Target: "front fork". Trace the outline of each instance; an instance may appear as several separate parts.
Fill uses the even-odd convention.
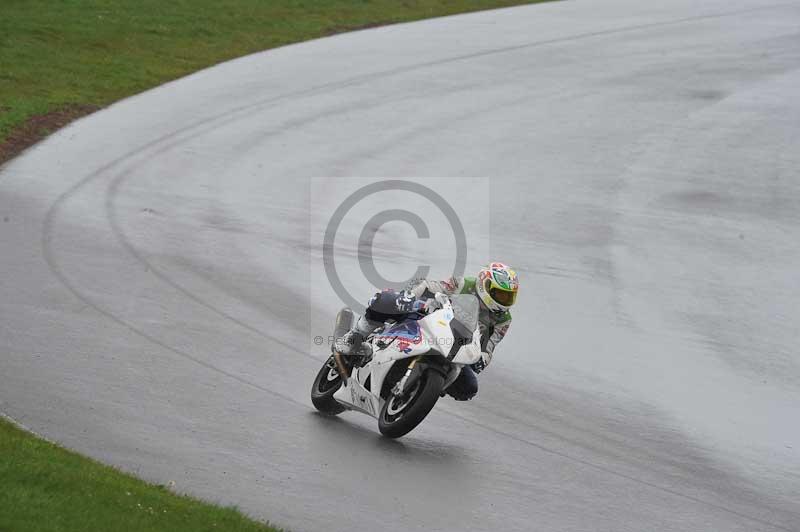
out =
[[[342,337],[346,332],[352,328],[355,319],[355,315],[351,309],[345,307],[338,312],[336,317],[334,333],[333,335],[334,341],[333,345],[331,346],[335,364],[337,370],[342,379],[343,383],[346,385],[350,375],[346,365],[341,354],[336,351],[335,347],[335,343],[337,339]]]
[[[347,386],[348,380],[350,375],[347,366],[344,362],[343,357],[339,352],[334,350],[333,356],[337,371],[342,379],[344,385]]]
[[[417,363],[422,359],[422,355],[416,357],[410,362],[407,370],[403,376],[392,389],[391,393],[396,397],[404,395],[406,389],[413,387],[421,376],[421,370],[417,369]]]

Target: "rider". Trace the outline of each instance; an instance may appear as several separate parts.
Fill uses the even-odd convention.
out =
[[[360,346],[367,336],[383,325],[388,317],[409,312],[414,306],[414,300],[424,300],[433,297],[436,292],[449,294],[475,294],[480,301],[479,325],[482,355],[481,360],[471,366],[464,366],[458,378],[447,388],[447,392],[457,400],[468,400],[474,397],[478,389],[476,373],[480,373],[491,361],[494,349],[507,333],[511,320],[510,308],[515,302],[519,286],[518,276],[514,270],[503,263],[493,262],[478,272],[478,277],[454,277],[441,281],[422,279],[411,280],[402,293],[391,291],[378,293],[371,299],[366,312],[342,338],[337,341],[337,351],[344,355],[353,354],[355,346]]]

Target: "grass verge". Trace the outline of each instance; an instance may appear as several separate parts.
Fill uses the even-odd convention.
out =
[[[276,532],[275,528],[249,519],[233,508],[222,508],[187,497],[174,494],[164,487],[149,484],[31,435],[0,417],[0,531],[27,532],[101,531],[172,532],[231,531],[254,532]]]
[[[64,116],[79,117],[114,101],[225,60],[266,49],[349,30],[464,12],[536,2],[543,0],[169,0],[0,0],[0,164],[64,124]]]

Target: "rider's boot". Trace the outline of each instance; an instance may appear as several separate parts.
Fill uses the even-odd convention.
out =
[[[349,377],[350,371],[353,367],[358,359],[358,357],[371,354],[371,347],[365,341],[368,335],[372,333],[376,328],[382,325],[382,323],[369,320],[362,316],[354,325],[352,329],[347,332],[340,338],[336,339],[334,347],[334,356],[340,373],[345,380]]]

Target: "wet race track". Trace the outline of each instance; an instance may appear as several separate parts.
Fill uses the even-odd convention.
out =
[[[184,492],[240,508],[293,530],[800,531],[800,361],[798,357],[800,228],[800,2],[575,0],[457,16],[340,35],[237,59],[116,104],[65,129],[0,170],[0,282],[0,411],[68,447]],[[443,398],[420,428],[397,442],[380,437],[375,420],[353,412],[329,419],[315,413],[307,394],[327,351],[313,339],[330,334],[334,314],[342,304],[322,268],[322,234],[337,206],[361,185],[386,178],[422,183],[441,194],[462,219],[468,242],[467,272],[492,258],[515,264],[523,282],[511,330],[484,374],[477,399],[465,404]],[[452,272],[454,255],[436,205],[402,190],[381,190],[349,211],[337,230],[336,273],[355,299],[366,301],[374,290],[359,265],[358,237],[370,216],[392,204],[416,213],[430,226],[431,237],[423,243],[412,227],[397,220],[372,228],[372,260],[383,276],[398,279],[429,263],[434,277]]]

